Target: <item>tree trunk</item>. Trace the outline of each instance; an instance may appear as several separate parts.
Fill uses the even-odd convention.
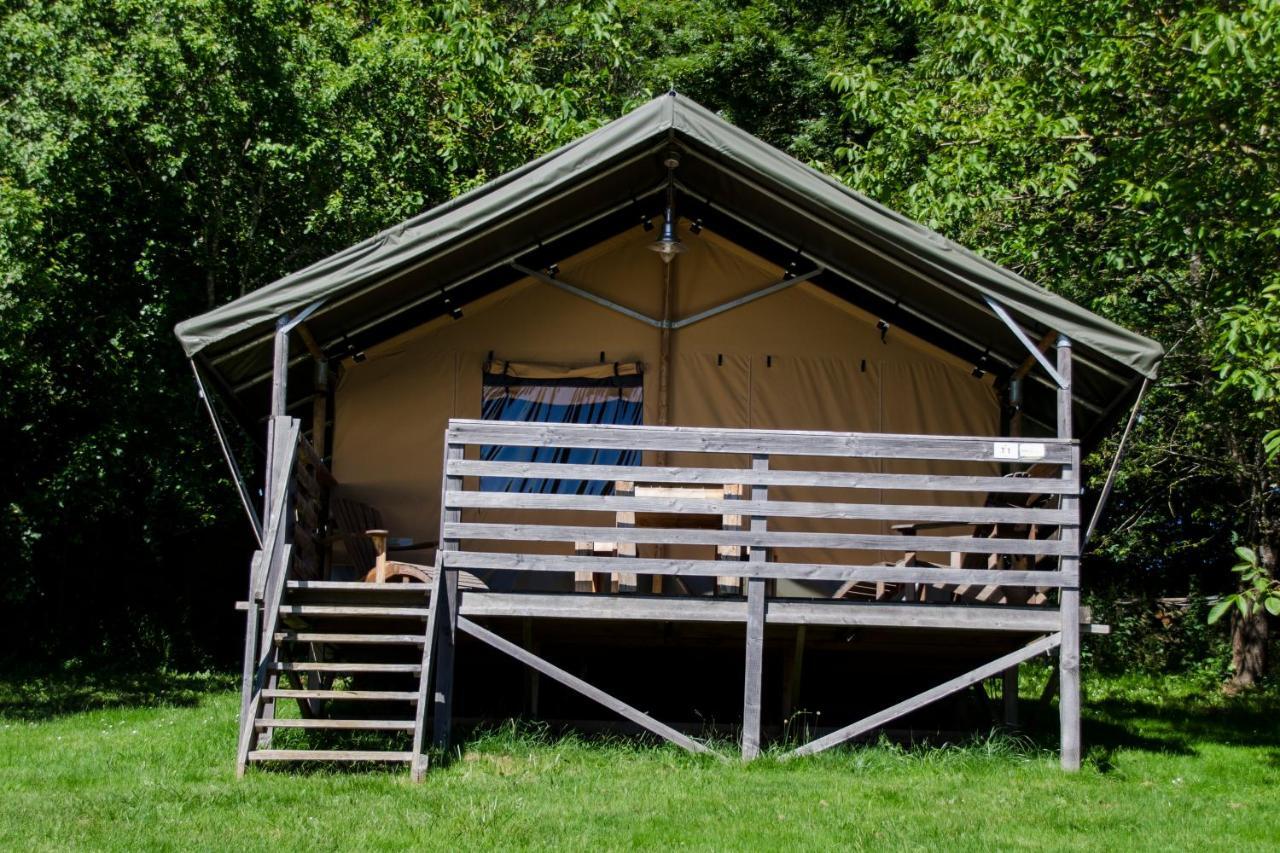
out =
[[[1259,602],[1253,609],[1250,616],[1245,617],[1237,610],[1232,610],[1232,664],[1233,674],[1229,687],[1236,689],[1248,688],[1257,684],[1266,673],[1267,662],[1266,657],[1268,637],[1267,614]],[[1275,577],[1276,565],[1276,553],[1269,544],[1261,546],[1258,550],[1259,557],[1269,576]]]
[[[1255,608],[1251,615],[1246,618],[1237,611],[1233,612],[1232,627],[1232,661],[1233,675],[1229,686],[1238,689],[1250,688],[1260,681],[1266,670],[1266,651],[1268,635],[1268,627],[1266,613],[1260,608]]]

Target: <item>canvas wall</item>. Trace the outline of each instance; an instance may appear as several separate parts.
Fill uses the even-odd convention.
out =
[[[874,317],[812,285],[803,283],[671,334],[669,423],[679,425],[982,435],[998,435],[999,402],[988,378],[974,379],[968,365],[894,328],[883,341]],[[434,540],[438,526],[442,435],[449,417],[479,418],[482,367],[490,351],[499,359],[575,366],[606,361],[634,361],[644,365],[645,423],[658,423],[660,330],[540,282],[529,279],[463,308],[463,319],[441,318],[367,351],[364,362],[346,362],[336,394],[333,451],[334,472],[346,494],[378,507],[392,535]],[[682,230],[687,249],[672,265],[673,318],[683,318],[778,281],[782,270],[704,229],[698,236]],[[659,258],[646,248],[653,235],[637,228],[560,263],[561,279],[651,316],[661,316],[666,272]],[[878,493],[775,488],[771,498],[864,501],[890,499]],[[789,520],[777,521],[776,529],[888,532],[886,523]],[[887,555],[788,552],[780,559],[874,560]],[[937,463],[897,462],[885,471],[977,472]],[[676,455],[670,463],[746,464],[746,460],[706,459]],[[812,467],[832,460],[774,459],[775,467]],[[896,502],[934,502],[935,495],[902,493],[891,497]],[[613,524],[607,515],[591,513],[577,523]],[[840,468],[856,470],[881,463],[848,462]]]

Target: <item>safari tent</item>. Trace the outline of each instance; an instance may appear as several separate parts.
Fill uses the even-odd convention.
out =
[[[536,713],[538,684],[556,684],[642,728],[694,750],[708,749],[680,697],[628,674],[635,661],[695,662],[711,646],[735,650],[700,672],[740,710],[731,721],[748,759],[806,703],[805,660],[842,661],[860,643],[896,654],[894,667],[937,679],[909,690],[878,690],[875,678],[813,696],[828,711],[801,754],[862,736],[993,678],[1003,682],[1006,716],[1015,714],[1018,664],[1040,654],[1057,655],[1063,767],[1080,764],[1080,632],[1106,632],[1079,608],[1080,552],[1110,488],[1084,495],[1080,457],[1133,416],[1162,356],[1160,345],[1108,322],[838,184],[671,92],[591,134],[445,204],[178,327],[260,547],[250,569],[239,762],[322,759],[405,761],[421,779],[431,745],[448,746],[459,683],[468,686],[471,716],[509,687]],[[263,449],[260,480],[244,479],[226,437],[237,421]],[[393,749],[331,748],[340,734],[399,731],[406,743]],[[522,687],[496,656],[530,668]]]

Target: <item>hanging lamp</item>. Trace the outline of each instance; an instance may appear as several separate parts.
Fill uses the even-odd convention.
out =
[[[663,161],[668,171],[667,194],[663,225],[659,237],[647,247],[660,255],[664,263],[669,264],[677,254],[685,251],[686,247],[678,238],[676,231],[676,220],[674,208],[675,201],[674,192],[674,171],[679,165],[678,155],[673,151],[666,154]]]

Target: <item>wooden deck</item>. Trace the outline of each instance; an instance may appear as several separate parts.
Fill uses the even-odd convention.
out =
[[[1080,631],[1103,631],[1078,609],[1079,447],[1071,440],[452,421],[446,434],[437,584],[392,585],[323,581],[323,507],[330,478],[290,417],[273,420],[272,501],[251,585],[240,766],[252,761],[331,759],[405,761],[421,779],[430,745],[448,747],[453,716],[455,646],[462,634],[653,733],[697,752],[708,745],[539,655],[535,646],[511,639],[511,625],[664,623],[743,631],[742,756],[757,756],[761,745],[766,633],[788,630],[802,655],[805,630],[850,629],[949,633],[992,656],[908,698],[835,728],[794,751],[805,755],[857,737],[989,678],[1005,677],[1034,655],[1077,648]],[[270,736],[275,729],[343,729],[403,732],[412,742],[390,750],[273,750]],[[481,458],[493,447],[628,449],[647,455],[641,465],[525,463]],[[601,592],[458,590],[460,571],[539,582],[571,577]],[[409,709],[409,716],[337,717],[328,708],[350,702]],[[837,598],[778,596],[772,586],[785,580],[836,591]],[[610,483],[604,495],[561,494],[546,484],[566,481]],[[335,677],[400,679],[396,688],[333,687]],[[297,700],[304,720],[275,720],[279,700]],[[698,578],[714,579],[707,595],[688,595],[681,585]],[[1064,764],[1071,766],[1067,748],[1079,719],[1064,718]],[[955,473],[921,474],[920,461]],[[857,586],[869,591],[858,601],[843,596]],[[1075,687],[1064,669],[1064,698]],[[670,484],[678,488],[635,488],[635,484]],[[521,484],[534,479],[539,491],[521,491]]]

